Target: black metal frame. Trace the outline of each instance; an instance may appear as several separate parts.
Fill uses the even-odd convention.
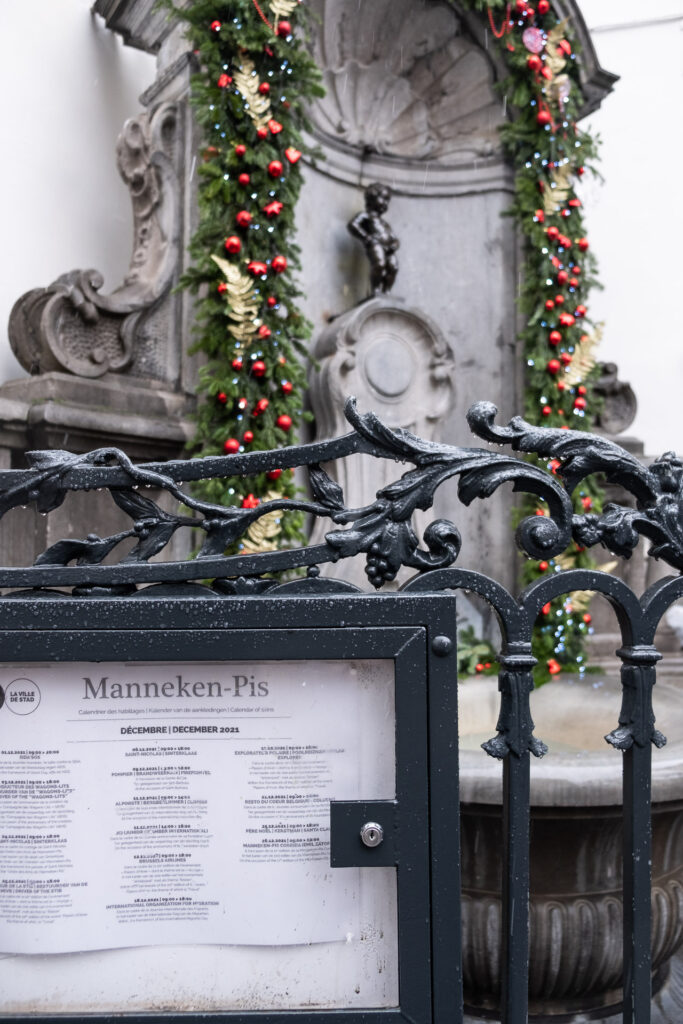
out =
[[[409,521],[414,510],[430,508],[436,490],[448,477],[459,476],[458,496],[464,504],[491,495],[504,481],[546,500],[550,514],[523,520],[517,531],[517,543],[530,557],[549,558],[564,550],[572,538],[586,547],[600,542],[627,559],[643,535],[655,543],[650,553],[683,570],[683,462],[670,452],[647,468],[612,441],[585,432],[534,427],[517,417],[506,428],[495,425],[496,408],[480,402],[467,415],[472,431],[487,441],[554,461],[555,472],[486,448],[459,448],[422,441],[405,431],[388,429],[371,414],[359,415],[350,399],[346,411],[354,432],[327,442],[269,452],[135,466],[117,449],[102,449],[83,457],[52,451],[29,454],[31,470],[0,472],[0,513],[33,502],[42,513],[58,507],[68,491],[105,488],[133,521],[131,529],[107,538],[59,541],[42,554],[31,568],[0,568],[0,588],[29,587],[0,600],[0,622],[16,637],[11,624],[20,620],[29,631],[38,619],[46,637],[72,624],[74,609],[84,615],[89,629],[111,628],[111,618],[145,606],[169,628],[181,608],[188,629],[200,628],[220,594],[231,610],[254,607],[239,595],[260,595],[256,621],[262,621],[265,600],[288,629],[301,626],[299,597],[335,602],[347,595],[371,629],[393,625],[385,609],[403,609],[428,595],[464,589],[478,593],[494,607],[503,635],[500,678],[501,710],[496,734],[483,748],[504,764],[503,1024],[526,1024],[527,1013],[529,849],[529,757],[544,755],[546,746],[534,736],[528,697],[533,688],[532,626],[540,610],[550,599],[580,589],[602,593],[614,608],[621,631],[623,701],[619,723],[605,739],[624,754],[624,1024],[650,1024],[650,818],[651,746],[666,742],[654,726],[652,691],[659,654],[654,645],[655,630],[668,607],[683,595],[683,577],[663,579],[638,598],[621,580],[601,572],[585,570],[560,571],[531,585],[516,599],[498,583],[480,573],[450,567],[460,551],[460,536],[454,523],[438,519],[427,528],[422,549]],[[432,772],[430,802],[433,847],[449,853],[432,860],[433,919],[436,936],[450,934],[449,947],[434,941],[434,1019],[457,1021],[462,989],[459,973],[459,939],[451,925],[459,916],[458,895],[452,884],[458,868],[457,777]],[[247,475],[306,465],[312,500],[265,502],[255,508],[226,508],[205,503],[181,491],[181,483],[217,476]],[[336,524],[322,544],[275,552],[223,555],[261,515],[297,508]],[[358,452],[412,463],[416,467],[379,492],[374,503],[361,509],[346,508],[342,491],[319,465]],[[440,699],[430,709],[430,743],[444,759],[455,745],[456,695],[451,634],[432,640],[433,675]],[[420,572],[394,599],[364,597],[351,585],[319,577],[317,565],[365,552],[367,574],[375,588],[394,578],[402,564]],[[632,492],[637,507],[608,505],[601,515],[574,515],[571,493],[584,477],[597,472]],[[201,530],[206,536],[197,559],[184,562],[148,562],[183,527]],[[192,515],[167,513],[137,488],[161,488],[189,509]],[[309,566],[308,578],[282,583],[263,575]],[[132,537],[137,545],[112,566],[100,562]],[[319,1015],[278,1013],[263,1016],[275,1020]],[[384,1010],[357,1015],[365,1022]],[[52,587],[74,587],[70,597]],[[212,586],[188,583],[211,578]]]

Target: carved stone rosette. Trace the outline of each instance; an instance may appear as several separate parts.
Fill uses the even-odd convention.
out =
[[[117,166],[131,194],[134,220],[134,244],[130,268],[123,283],[109,295],[99,294],[104,280],[98,270],[76,270],[63,274],[47,288],[35,288],[17,299],[10,316],[9,335],[12,348],[21,365],[32,374],[61,371],[92,379],[113,371],[167,382],[165,323],[154,321],[160,301],[168,294],[180,259],[178,210],[180,187],[175,167],[178,144],[177,104],[167,102],[126,122],[117,145]]]

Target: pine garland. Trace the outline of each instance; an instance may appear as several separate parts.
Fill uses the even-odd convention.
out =
[[[298,248],[293,241],[295,205],[301,188],[301,157],[306,151],[300,131],[307,126],[304,108],[321,91],[319,73],[301,40],[301,16],[295,38],[292,16],[301,10],[295,0],[194,0],[182,9],[169,0],[161,0],[173,17],[185,23],[199,69],[192,77],[191,100],[203,139],[198,170],[198,226],[190,245],[192,264],[179,283],[197,294],[195,351],[204,352],[207,361],[199,371],[197,425],[193,448],[199,456],[272,449],[295,442],[302,419],[306,374],[299,357],[306,354],[311,327],[297,307],[298,291],[291,273],[299,268]],[[277,469],[248,479],[237,477],[209,481],[202,489],[203,497],[220,504],[253,507],[262,500],[294,496],[295,486],[291,472]],[[303,541],[301,516],[288,513],[244,540],[243,550],[263,550]]]
[[[532,423],[567,429],[593,430],[593,416],[598,404],[591,388],[597,373],[595,351],[600,331],[588,316],[587,295],[596,283],[596,264],[585,235],[581,203],[575,188],[597,149],[594,140],[576,124],[582,102],[576,44],[548,0],[540,0],[533,6],[525,0],[505,4],[504,0],[468,0],[466,5],[485,14],[505,58],[508,76],[499,86],[514,110],[513,119],[502,126],[501,135],[506,154],[515,168],[515,196],[511,210],[525,243],[519,306],[525,322],[521,335],[526,366],[525,417]],[[592,623],[585,600],[575,595],[546,604],[535,631],[533,652],[540,661],[534,673],[537,685],[562,671],[585,672],[585,642]],[[558,558],[525,563],[523,577],[525,585],[550,572],[595,565],[586,551],[574,544]],[[589,478],[574,496],[575,511],[601,511],[602,493],[597,483]],[[547,514],[545,505],[529,499],[523,504],[520,515]],[[546,467],[555,473],[560,464],[551,460]]]

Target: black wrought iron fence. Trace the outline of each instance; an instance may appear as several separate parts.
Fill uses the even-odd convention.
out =
[[[58,507],[70,491],[106,489],[132,522],[130,528],[110,536],[60,540],[39,555],[32,566],[0,568],[3,603],[29,598],[44,599],[71,587],[73,597],[127,596],[144,587],[153,593],[192,595],[191,581],[213,581],[195,587],[229,600],[231,595],[279,597],[349,594],[356,588],[319,576],[318,565],[365,554],[367,576],[375,589],[394,579],[403,565],[419,572],[401,591],[406,599],[448,591],[470,590],[488,601],[497,615],[503,639],[500,655],[500,711],[496,734],[482,745],[488,755],[503,762],[502,1024],[524,1024],[528,1014],[530,756],[543,757],[547,748],[534,731],[529,699],[533,686],[532,628],[541,608],[554,598],[578,590],[602,593],[614,608],[621,632],[622,709],[607,742],[623,753],[623,1021],[627,1024],[648,1024],[651,1018],[651,748],[667,742],[656,728],[651,699],[659,655],[654,642],[656,629],[668,607],[683,595],[683,579],[679,574],[662,580],[638,597],[617,577],[595,570],[560,571],[531,585],[517,598],[484,573],[454,567],[462,543],[456,524],[440,518],[426,528],[422,546],[410,523],[413,512],[430,508],[438,486],[456,476],[460,502],[487,497],[506,481],[547,501],[549,515],[526,518],[517,529],[516,542],[528,556],[546,559],[563,552],[572,539],[584,546],[602,544],[627,559],[642,536],[652,541],[651,555],[683,570],[682,461],[669,452],[647,468],[611,440],[582,432],[537,428],[516,417],[506,427],[495,424],[496,407],[482,401],[471,408],[467,419],[474,434],[498,447],[456,447],[424,441],[405,431],[388,429],[372,414],[360,415],[351,399],[345,408],[352,432],[333,440],[275,451],[135,465],[119,449],[105,448],[81,456],[55,450],[29,453],[29,469],[0,472],[0,513],[31,504],[45,514]],[[256,474],[291,467],[307,467],[310,498],[266,501],[249,508],[217,506],[194,497],[186,485],[212,477]],[[293,510],[331,520],[324,543],[295,549],[226,554],[261,517]],[[342,490],[320,465],[358,452],[413,465],[364,508],[347,508]],[[582,479],[597,471],[635,495],[636,508],[608,505],[601,514],[575,514],[570,496]],[[199,554],[185,561],[150,561],[183,528],[200,534]],[[462,1020],[462,989],[456,955],[452,958],[449,1005],[434,991],[435,1019]],[[499,446],[555,460],[556,474],[500,450]],[[184,511],[167,512],[143,490],[156,487],[177,501]],[[272,574],[306,567],[309,575],[281,584]],[[102,561],[127,547],[134,546],[110,565]]]

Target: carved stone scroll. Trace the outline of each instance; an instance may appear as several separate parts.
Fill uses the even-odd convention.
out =
[[[17,299],[10,316],[9,331],[11,347],[22,366],[32,374],[63,370],[81,377],[97,378],[112,370],[163,381],[168,377],[162,352],[163,331],[150,329],[149,321],[160,301],[169,291],[180,259],[178,210],[180,189],[175,167],[178,141],[176,103],[162,103],[152,112],[127,121],[117,144],[117,166],[131,193],[134,221],[134,244],[130,267],[123,284],[108,295],[99,294],[104,280],[98,270],[76,270],[63,274],[47,288],[35,288]]]

